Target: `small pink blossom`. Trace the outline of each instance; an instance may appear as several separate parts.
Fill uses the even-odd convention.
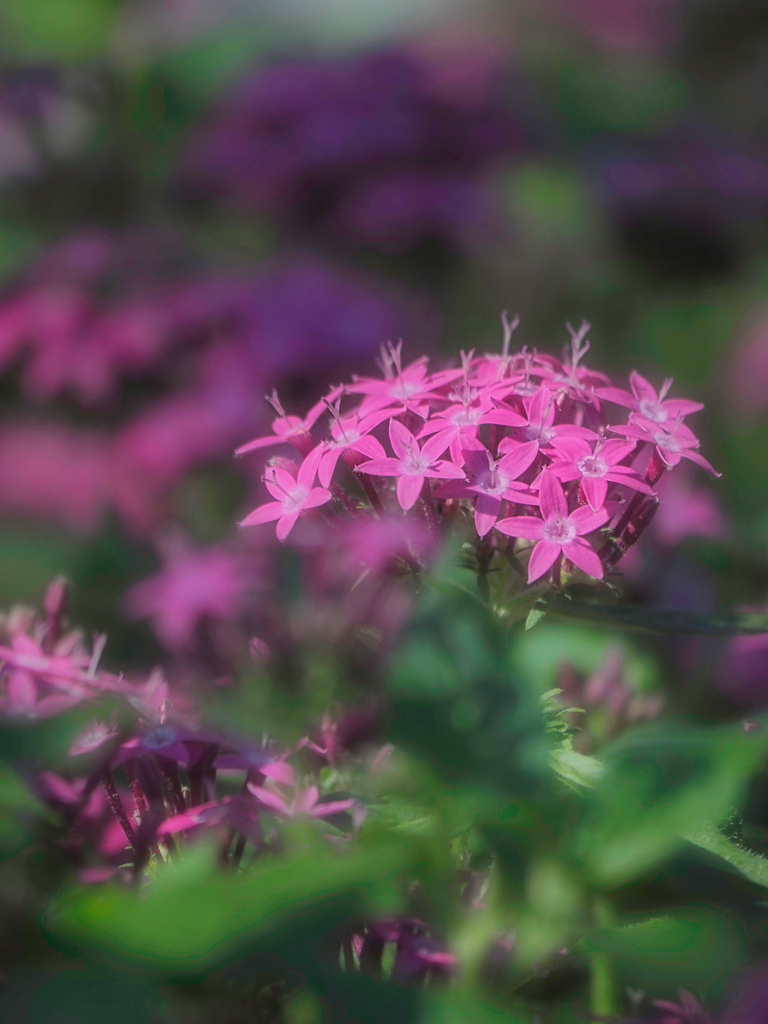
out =
[[[633,416],[626,426],[617,426],[610,428],[616,433],[653,444],[662,463],[669,468],[677,466],[683,458],[689,459],[704,468],[714,477],[721,476],[698,451],[699,441],[688,427],[678,419],[672,428],[668,430],[651,421]]]
[[[270,493],[276,500],[260,507],[250,514],[240,523],[242,527],[262,524],[277,520],[277,538],[282,541],[286,539],[302,512],[321,506],[331,500],[332,496],[328,489],[320,487],[313,487],[324,446],[319,444],[303,461],[299,467],[295,478],[284,468],[273,466],[268,467],[265,476],[265,484]]]
[[[379,476],[398,476],[397,494],[400,505],[406,511],[412,507],[420,495],[426,478],[464,479],[464,472],[452,463],[438,459],[447,447],[447,441],[439,434],[427,440],[422,449],[414,436],[402,423],[393,419],[390,423],[390,440],[397,457],[374,460],[360,465],[357,471]]]
[[[465,481],[449,481],[436,491],[436,497],[456,498],[475,497],[475,525],[479,536],[484,537],[496,523],[503,500],[528,504],[538,504],[540,498],[530,492],[529,485],[519,482],[517,478],[532,464],[537,454],[537,442],[518,445],[514,451],[495,462],[489,451],[464,451],[465,467],[470,477]]]
[[[532,583],[550,569],[561,553],[586,573],[596,578],[603,578],[603,568],[599,557],[592,547],[583,537],[593,532],[606,523],[611,515],[605,508],[596,513],[588,506],[579,507],[569,515],[563,488],[556,476],[550,471],[545,471],[541,476],[540,497],[542,518],[530,517],[511,517],[500,521],[495,525],[499,531],[509,536],[535,540],[539,542],[533,547],[528,568],[528,582]]]
[[[703,405],[697,402],[681,399],[666,399],[673,382],[672,378],[665,380],[659,392],[637,372],[633,371],[630,376],[631,393],[614,387],[596,389],[596,395],[601,399],[627,408],[655,424],[674,424],[678,416],[685,416],[703,409]]]
[[[584,495],[593,511],[601,510],[606,500],[609,482],[617,483],[647,494],[653,494],[653,489],[635,472],[630,467],[619,465],[636,449],[636,444],[632,442],[599,439],[593,448],[585,439],[573,436],[553,437],[551,444],[556,453],[556,460],[548,469],[562,482],[579,479]]]
[[[319,802],[319,789],[314,786],[298,792],[294,799],[289,803],[274,790],[264,788],[252,783],[248,783],[248,789],[257,799],[263,808],[279,815],[287,817],[306,816],[317,818],[329,817],[341,812],[349,810],[354,806],[355,801],[352,797],[340,800]]]

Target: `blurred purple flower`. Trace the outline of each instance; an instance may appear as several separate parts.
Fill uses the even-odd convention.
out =
[[[494,40],[470,31],[429,37],[411,44],[339,58],[287,60],[249,75],[220,105],[207,124],[191,139],[180,173],[180,189],[187,194],[214,193],[271,213],[302,218],[304,223],[332,224],[350,238],[400,248],[431,234],[452,239],[492,230],[495,218],[493,194],[481,184],[482,176],[498,159],[520,151],[526,134],[512,108],[509,57]]]
[[[768,707],[768,633],[734,637],[728,641],[717,671],[717,681],[719,689],[733,699],[740,707],[750,710]]]
[[[602,143],[592,159],[598,199],[606,207],[626,241],[636,251],[659,264],[673,263],[684,270],[697,271],[718,270],[732,262],[740,242],[737,226],[765,216],[768,211],[768,161],[762,152],[751,153],[724,140],[677,125],[672,135],[633,142]]]

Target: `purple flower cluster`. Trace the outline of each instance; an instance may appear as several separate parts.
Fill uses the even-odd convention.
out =
[[[630,376],[631,392],[614,387],[605,375],[584,365],[589,324],[572,331],[571,348],[562,360],[533,351],[509,352],[514,325],[504,319],[505,337],[502,355],[462,355],[462,367],[430,373],[423,357],[403,367],[400,344],[385,351],[382,378],[358,378],[329,392],[303,419],[280,412],[271,433],[240,448],[239,453],[280,445],[292,445],[300,461],[277,455],[269,461],[264,479],[272,500],[245,517],[242,526],[277,522],[277,539],[285,540],[301,516],[319,508],[350,521],[415,509],[435,531],[440,521],[471,524],[474,538],[518,559],[528,556],[528,583],[538,580],[555,568],[555,582],[563,569],[598,578],[627,550],[650,520],[658,502],[653,488],[663,472],[688,459],[717,475],[698,450],[700,442],[682,420],[703,407],[697,402],[667,397],[672,381],[666,381],[659,392],[636,372]],[[611,539],[597,551],[591,542],[608,526]],[[616,422],[614,409],[628,410],[628,421]],[[324,414],[331,420],[325,432],[317,426]]]
[[[250,74],[222,103],[190,143],[180,174],[180,187],[185,194],[211,193],[230,197],[243,205],[333,229],[351,238],[399,250],[428,235],[458,241],[486,235],[494,229],[495,203],[483,179],[497,160],[517,153],[524,146],[526,133],[511,107],[511,84],[501,46],[486,36],[452,33],[403,46],[344,57],[285,61]]]

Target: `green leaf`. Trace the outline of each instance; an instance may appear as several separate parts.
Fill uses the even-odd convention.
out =
[[[738,800],[749,777],[761,766],[767,739],[758,733],[745,735],[740,726],[706,729],[666,724],[637,729],[602,753],[606,772],[591,792],[593,806],[591,814],[573,836],[574,852],[586,863],[595,881],[608,885],[619,885],[635,878],[670,854],[693,831],[708,823],[721,821]]]
[[[731,842],[714,824],[706,823],[684,834],[684,838],[690,843],[714,855],[728,864],[731,869],[737,872],[754,884],[768,889],[768,858]]]
[[[475,782],[498,796],[527,793],[536,776],[546,773],[549,742],[545,734],[541,711],[533,691],[511,670],[506,630],[489,609],[461,593],[449,598],[429,590],[420,606],[413,625],[387,677],[387,687],[393,699],[392,742],[425,760],[436,774],[452,784]]]
[[[669,985],[697,990],[716,989],[730,978],[737,967],[744,950],[745,937],[730,915],[720,913],[709,908],[693,907],[678,912],[671,916],[662,916],[621,927],[595,929],[577,944],[577,951],[589,955],[596,953],[610,955],[614,970],[622,982],[642,987],[654,987],[657,991]]]
[[[201,845],[188,851],[179,862],[167,867],[145,892],[111,885],[97,890],[81,887],[70,888],[48,911],[45,924],[53,932],[69,940],[116,954],[166,978],[189,976],[223,963],[244,948],[292,957],[296,949],[318,940],[338,925],[340,919],[359,913],[381,898],[394,899],[397,881],[409,858],[406,845],[385,839],[372,847],[341,855],[313,842],[299,853],[257,863],[245,874],[225,875],[218,868],[215,848]]]
[[[679,611],[649,609],[638,606],[614,605],[556,597],[550,607],[550,615],[558,617],[602,624],[607,627],[679,635],[696,635],[723,636],[768,633],[768,616],[761,613],[746,613],[728,612],[710,615]]]
[[[524,1007],[494,1004],[476,992],[463,990],[453,990],[449,992],[431,992],[425,999],[420,1024],[495,1024],[529,1024],[532,1018]]]

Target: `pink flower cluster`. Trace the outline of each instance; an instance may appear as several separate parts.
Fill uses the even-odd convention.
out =
[[[292,446],[300,460],[281,455],[271,458],[263,480],[272,499],[243,519],[242,527],[277,522],[277,538],[285,541],[299,518],[322,508],[325,515],[353,522],[363,516],[380,518],[400,511],[422,517],[435,534],[442,522],[465,528],[492,558],[494,550],[516,560],[528,556],[528,583],[539,580],[552,570],[552,583],[577,569],[597,579],[622,556],[649,523],[659,503],[654,488],[662,473],[687,459],[718,475],[699,452],[699,442],[683,419],[703,407],[696,402],[668,397],[671,379],[658,391],[635,371],[630,377],[630,391],[615,387],[606,375],[584,365],[589,324],[571,329],[571,345],[562,360],[525,347],[518,353],[509,352],[516,321],[511,324],[504,314],[504,346],[501,355],[462,354],[462,367],[429,372],[426,356],[403,366],[400,343],[383,354],[383,377],[355,377],[351,383],[334,388],[302,418],[286,415],[274,394],[271,400],[279,412],[270,434],[240,447],[238,454],[278,445]]]

